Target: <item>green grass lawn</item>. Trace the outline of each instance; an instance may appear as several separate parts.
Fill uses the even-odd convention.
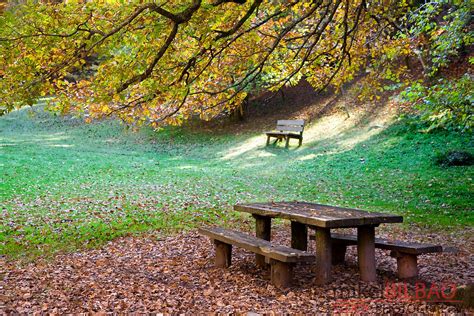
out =
[[[472,211],[474,167],[438,167],[433,162],[436,154],[451,149],[473,149],[472,136],[446,133],[428,134],[411,132],[399,123],[367,138],[362,138],[349,146],[340,145],[359,132],[355,129],[331,138],[306,138],[303,148],[264,147],[265,139],[261,133],[224,133],[196,132],[181,128],[168,128],[156,133],[147,129],[135,133],[112,121],[85,125],[74,119],[53,117],[37,108],[21,110],[0,118],[0,162],[1,170],[0,199],[2,206],[0,228],[0,253],[13,257],[32,257],[99,245],[124,234],[160,229],[163,233],[195,227],[204,224],[249,225],[248,216],[232,212],[232,205],[239,202],[282,200],[301,200],[396,213],[405,216],[405,222],[416,222],[433,228],[450,229],[474,225],[474,216]]]

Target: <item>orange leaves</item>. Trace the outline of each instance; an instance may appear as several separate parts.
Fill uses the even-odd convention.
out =
[[[188,22],[179,24],[175,36],[170,37],[170,32],[177,23],[174,19],[159,13],[164,11],[174,15],[191,8],[189,3],[173,0],[155,10],[145,4],[126,4],[119,2],[66,2],[56,6],[46,4],[15,6],[15,15],[24,17],[17,20],[14,15],[3,21],[7,26],[0,31],[0,38],[10,38],[8,46],[0,47],[0,56],[4,58],[6,66],[0,68],[4,79],[0,81],[0,99],[19,104],[40,95],[56,94],[59,101],[56,107],[85,113],[90,118],[114,115],[131,124],[179,124],[194,114],[207,119],[240,105],[249,92],[266,89],[277,90],[286,85],[295,85],[303,76],[318,90],[332,83],[336,88],[351,79],[365,66],[369,57],[406,55],[410,53],[410,46],[404,41],[386,43],[383,37],[378,37],[377,23],[371,18],[371,14],[399,14],[390,11],[386,3],[373,3],[367,8],[361,1],[283,2],[262,2],[252,11],[255,2],[249,1],[242,5],[227,3],[215,6],[203,4],[194,12]],[[15,99],[4,95],[7,88],[14,87]]]

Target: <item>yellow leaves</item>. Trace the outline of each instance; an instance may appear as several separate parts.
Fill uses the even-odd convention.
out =
[[[204,3],[188,23],[180,24],[178,33],[164,54],[155,61],[170,31],[171,23],[169,19],[147,9],[127,23],[139,2],[103,1],[86,2],[76,1],[65,2],[53,10],[49,5],[25,6],[24,19],[12,22],[10,26],[20,34],[34,35],[40,30],[61,34],[71,34],[79,25],[90,30],[78,32],[71,36],[31,36],[20,40],[10,49],[0,48],[0,55],[8,66],[0,66],[3,78],[0,87],[14,87],[21,99],[27,99],[34,95],[46,95],[57,93],[62,100],[63,109],[82,111],[91,118],[102,117],[112,112],[125,121],[157,126],[163,117],[168,124],[179,124],[196,113],[207,119],[241,104],[249,93],[256,89],[278,90],[284,84],[294,85],[304,76],[314,88],[324,88],[330,79],[336,88],[352,79],[366,64],[368,60],[383,57],[394,60],[411,53],[410,41],[388,39],[383,36],[375,37],[380,31],[370,15],[362,14],[360,23],[349,38],[344,38],[344,32],[353,26],[360,1],[341,2],[331,21],[323,27],[320,22],[329,16],[322,7],[306,18],[301,18],[315,7],[312,1],[289,2],[264,2],[233,35],[216,40],[221,31],[231,30],[246,13],[253,2],[248,0],[243,6],[231,2],[217,7]],[[366,8],[372,14],[393,14],[387,1],[370,3]],[[187,7],[192,1],[167,0],[164,7],[172,12],[178,12]],[[404,68],[379,73],[391,80],[398,80]],[[23,86],[39,81],[41,87],[28,92]],[[122,93],[116,94],[117,89],[132,78],[136,78]],[[48,85],[40,79],[49,76],[56,79]],[[115,33],[103,36],[121,24],[125,26]],[[346,26],[343,21],[347,10],[349,17]],[[349,52],[342,52],[344,45]]]

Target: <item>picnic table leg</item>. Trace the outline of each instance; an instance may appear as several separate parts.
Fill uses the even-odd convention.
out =
[[[292,273],[292,264],[290,263],[286,263],[278,261],[272,259],[270,260],[271,270],[271,280],[274,285],[279,288],[285,288],[291,285],[293,271]]]
[[[215,263],[216,267],[221,267],[225,268],[230,266],[231,264],[232,245],[227,244],[217,240],[214,240],[216,250],[216,254]]]
[[[417,261],[417,256],[411,254],[401,253],[397,251],[392,251],[390,255],[393,257],[397,258],[397,263],[398,277],[402,279],[407,278],[412,278],[417,276],[418,274]]]
[[[289,141],[290,137],[288,136],[286,136],[286,141],[285,148],[288,148],[289,146]]]
[[[266,146],[268,146],[270,142],[270,136],[267,136],[267,139]]]
[[[271,219],[272,218],[264,216],[254,215],[253,216],[256,220],[256,237],[269,241],[270,241],[271,235]],[[255,256],[256,260],[256,264],[261,267],[266,267],[267,265],[265,261],[265,257],[261,255],[257,254]]]
[[[307,226],[304,224],[297,222],[291,221],[291,246],[292,248],[301,250],[306,251],[307,249]]]
[[[326,228],[314,227],[315,231],[316,251],[316,284],[322,285],[330,282],[331,280],[332,251],[331,250],[331,238],[330,229]]]
[[[372,226],[363,226],[358,228],[358,244],[357,248],[358,252],[358,259],[360,276],[363,281],[371,282],[376,281],[375,249],[375,228]]]

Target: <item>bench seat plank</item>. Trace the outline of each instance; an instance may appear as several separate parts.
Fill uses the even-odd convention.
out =
[[[218,240],[225,243],[234,245],[264,256],[268,258],[287,263],[306,262],[310,262],[315,260],[315,256],[307,252],[280,245],[275,245],[268,241],[236,231],[217,227],[200,228],[198,232],[215,240]]]
[[[380,249],[391,250],[409,254],[418,255],[428,253],[442,252],[442,246],[438,245],[413,242],[396,241],[380,238],[375,238],[375,247]],[[339,234],[333,233],[331,235],[333,242],[342,242],[348,245],[357,245],[357,236],[351,235]]]
[[[375,248],[391,250],[391,256],[397,258],[397,267],[398,277],[402,279],[417,277],[418,273],[417,260],[417,256],[423,254],[441,252],[443,251],[443,247],[439,245],[417,243],[383,239],[384,238],[375,238]],[[331,235],[331,239],[333,254],[333,264],[343,264],[347,246],[356,245],[358,244],[357,237],[358,236],[332,233]],[[314,235],[309,238],[315,239]]]
[[[272,131],[270,132],[266,132],[266,135],[269,136],[275,137],[282,136],[287,136],[291,137],[300,138],[301,136],[300,134],[296,134],[282,131]]]

